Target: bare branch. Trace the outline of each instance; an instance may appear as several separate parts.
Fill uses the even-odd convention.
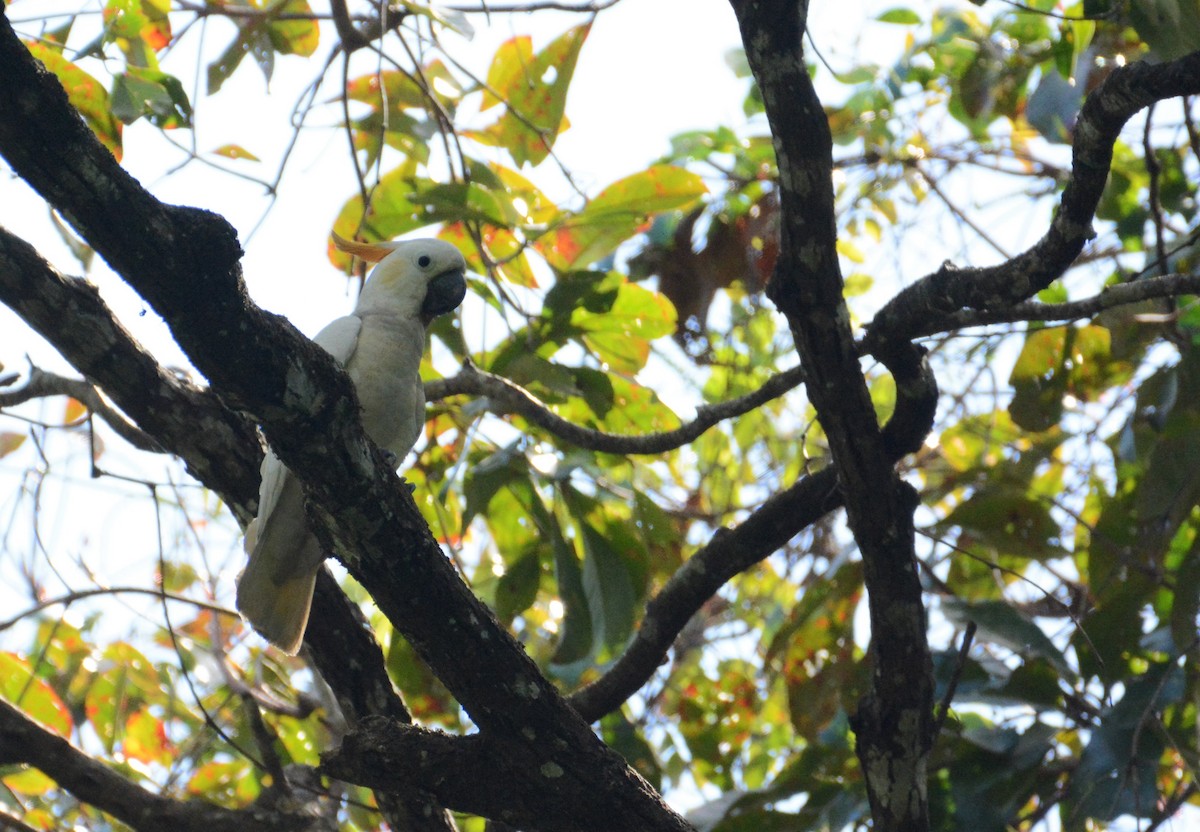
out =
[[[621,0],[595,0],[591,2],[572,3],[558,2],[551,0],[524,3],[496,4],[485,2],[473,5],[449,5],[445,7],[450,10],[465,13],[480,13],[484,14],[503,13],[520,13],[544,10],[552,10],[568,12],[589,13],[594,14],[614,6]]]
[[[33,367],[25,384],[13,390],[0,393],[0,408],[9,407],[34,399],[58,396],[69,396],[84,404],[91,412],[99,416],[123,438],[137,449],[162,454],[163,449],[154,438],[141,430],[108,404],[94,386],[81,379],[71,379]]]
[[[481,370],[466,361],[458,375],[426,384],[426,399],[432,401],[459,394],[485,396],[502,412],[516,413],[535,425],[576,446],[600,452],[619,454],[659,454],[686,445],[720,422],[749,412],[803,383],[803,372],[797,367],[777,374],[752,393],[722,403],[698,407],[695,419],[673,430],[643,435],[616,435],[586,428],[559,417],[528,391],[508,379]]]
[[[117,586],[115,587],[99,587],[74,591],[44,600],[14,616],[0,621],[0,632],[7,630],[24,619],[57,605],[68,606],[74,602],[97,596],[123,594],[142,594],[187,604],[222,615],[238,619],[238,613],[223,606],[153,588],[130,586]]]

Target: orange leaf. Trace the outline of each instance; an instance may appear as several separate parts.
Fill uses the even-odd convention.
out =
[[[0,434],[0,458],[10,454],[22,445],[26,438],[26,434],[8,432],[4,432]]]
[[[73,397],[69,397],[65,406],[63,419],[64,423],[71,425],[78,423],[87,415],[87,407],[82,403]]]

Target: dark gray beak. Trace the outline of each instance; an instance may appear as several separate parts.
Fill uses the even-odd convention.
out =
[[[425,298],[421,307],[421,317],[424,324],[428,325],[434,318],[452,311],[458,307],[465,298],[466,290],[465,275],[460,269],[440,274],[429,282]]]

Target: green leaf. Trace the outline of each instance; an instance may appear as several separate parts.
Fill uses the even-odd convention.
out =
[[[601,532],[585,521],[579,525],[584,550],[583,585],[592,615],[593,631],[603,645],[614,651],[623,647],[632,633],[637,608],[638,593],[633,585],[627,565],[622,555]]]
[[[618,287],[611,307],[600,313],[594,313],[585,308],[575,308],[569,323],[581,332],[583,341],[616,372],[632,374],[644,367],[649,355],[651,340],[673,333],[675,329],[675,309],[666,297],[633,283],[623,282]]]
[[[1075,675],[1063,654],[1035,623],[1026,618],[1010,605],[1002,601],[989,601],[970,602],[952,598],[942,598],[942,610],[948,620],[963,627],[971,620],[977,625],[977,639],[1002,645],[1019,654],[1044,658],[1064,677],[1072,680]]]
[[[241,63],[247,55],[253,55],[268,83],[273,75],[274,48],[270,36],[261,26],[254,25],[240,29],[235,38],[216,60],[209,64],[207,71],[207,91],[210,96],[216,94]]]
[[[70,711],[56,692],[46,681],[35,676],[28,661],[17,654],[9,652],[0,652],[0,697],[18,708],[27,716],[63,737],[69,737],[73,730],[73,721]]]
[[[1062,531],[1051,515],[1049,504],[1017,486],[1000,483],[986,483],[966,500],[953,509],[940,525],[960,527],[970,542],[986,545],[997,554],[1015,557],[1045,559],[1064,556],[1065,552],[1055,541]]]
[[[540,532],[550,540],[554,558],[554,572],[564,613],[559,629],[559,637],[551,662],[556,665],[569,665],[579,662],[591,654],[594,642],[592,620],[582,569],[575,551],[565,538],[556,518],[543,508],[534,513]]]
[[[1162,732],[1155,727],[1156,713],[1169,704],[1179,701],[1185,688],[1182,669],[1170,663],[1156,664],[1143,676],[1127,683],[1126,692],[1120,702],[1102,714],[1068,784],[1066,806],[1073,816],[1095,818],[1105,822],[1126,813],[1137,817],[1150,817],[1155,814],[1159,798],[1156,786],[1159,779],[1160,761],[1165,749]]]
[[[158,70],[156,52],[166,47],[171,42],[171,28],[168,15],[169,3],[164,0],[108,0],[102,13],[105,27],[104,37],[107,42],[115,42],[124,54],[128,67]]]
[[[498,49],[489,71],[482,109],[486,110],[499,101],[505,102],[506,110],[499,120],[485,130],[471,133],[477,140],[507,149],[519,167],[531,163],[537,165],[548,156],[558,135],[566,126],[564,116],[566,96],[580,51],[590,29],[590,23],[569,30],[536,55],[532,51],[531,39],[527,36],[510,39]]]
[[[463,519],[464,528],[476,516],[486,514],[489,503],[498,491],[514,482],[528,480],[530,470],[519,439],[485,457],[471,466],[464,484],[464,494],[466,502]]]
[[[521,557],[500,576],[495,592],[495,611],[501,621],[510,622],[518,615],[530,607],[536,599],[541,575],[540,559],[535,550]]]
[[[267,27],[268,36],[273,47],[279,54],[293,54],[305,57],[313,55],[319,44],[319,28],[317,20],[287,19],[271,21]],[[313,11],[307,0],[286,0],[281,3],[271,5],[272,14],[311,15]]]
[[[561,271],[589,265],[612,253],[616,247],[643,229],[654,214],[674,209],[685,209],[693,205],[708,191],[700,176],[681,167],[670,165],[655,165],[643,171],[624,178],[606,187],[579,213],[567,219],[538,240],[537,247],[552,265]]]
[[[157,763],[163,765],[169,764],[176,754],[173,743],[168,739],[163,721],[155,717],[144,708],[131,714],[125,723],[122,746],[122,753],[127,757],[145,763]]]
[[[394,70],[373,73],[353,79],[346,84],[347,97],[351,100],[366,103],[378,111],[397,112],[406,108],[425,108],[427,100],[424,90],[411,74]]]
[[[1067,341],[1072,330],[1069,326],[1034,330],[1027,334],[1024,346],[1010,374],[1009,382],[1014,389],[1014,395],[1009,407],[1009,413],[1018,425],[1032,431],[1046,430],[1059,423],[1063,414],[1063,397],[1066,393],[1067,377],[1063,371]]]
[[[910,8],[902,7],[896,7],[883,12],[876,16],[876,20],[880,22],[903,25],[919,25],[922,21],[920,15]]]
[[[593,647],[598,654],[605,649],[616,653],[629,640],[645,589],[645,553],[638,544],[612,517],[611,507],[581,493],[568,484],[560,487],[563,501],[574,522],[574,528],[584,555],[582,585],[592,619]]]
[[[558,408],[559,416],[615,434],[636,434],[677,429],[680,423],[676,414],[659,399],[655,391],[624,377],[586,368],[578,368],[573,372],[580,398],[574,398]]]
[[[87,690],[84,701],[88,722],[111,753],[122,733],[127,717],[145,704],[160,701],[165,696],[158,672],[145,656],[130,644],[123,642],[114,642],[105,648],[100,660],[98,671]]]
[[[175,77],[159,71],[130,67],[127,72],[115,76],[111,100],[112,114],[128,125],[144,116],[157,127],[167,129],[191,126],[192,108],[180,81]]]
[[[261,159],[240,145],[234,144],[225,144],[213,150],[213,154],[236,160],[245,160],[260,163]]]
[[[1181,57],[1200,48],[1200,5],[1193,0],[1142,0],[1128,4],[1126,8],[1129,19],[1138,34],[1161,60],[1166,61]]]

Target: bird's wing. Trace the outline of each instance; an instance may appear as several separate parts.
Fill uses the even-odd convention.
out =
[[[362,325],[362,319],[355,316],[347,316],[335,320],[322,329],[313,341],[327,351],[343,366],[348,362],[355,350]],[[262,483],[260,491],[259,518],[268,518],[278,503],[281,493],[290,474],[285,466],[272,451],[268,450],[261,469]]]
[[[261,480],[257,518],[247,530],[245,545],[247,553],[253,552],[258,540],[277,505],[290,473],[273,451],[268,448],[260,469]]]
[[[328,352],[344,367],[353,355],[358,343],[358,339],[363,323],[362,318],[355,315],[349,315],[335,320],[322,329],[314,338],[314,342]]]

